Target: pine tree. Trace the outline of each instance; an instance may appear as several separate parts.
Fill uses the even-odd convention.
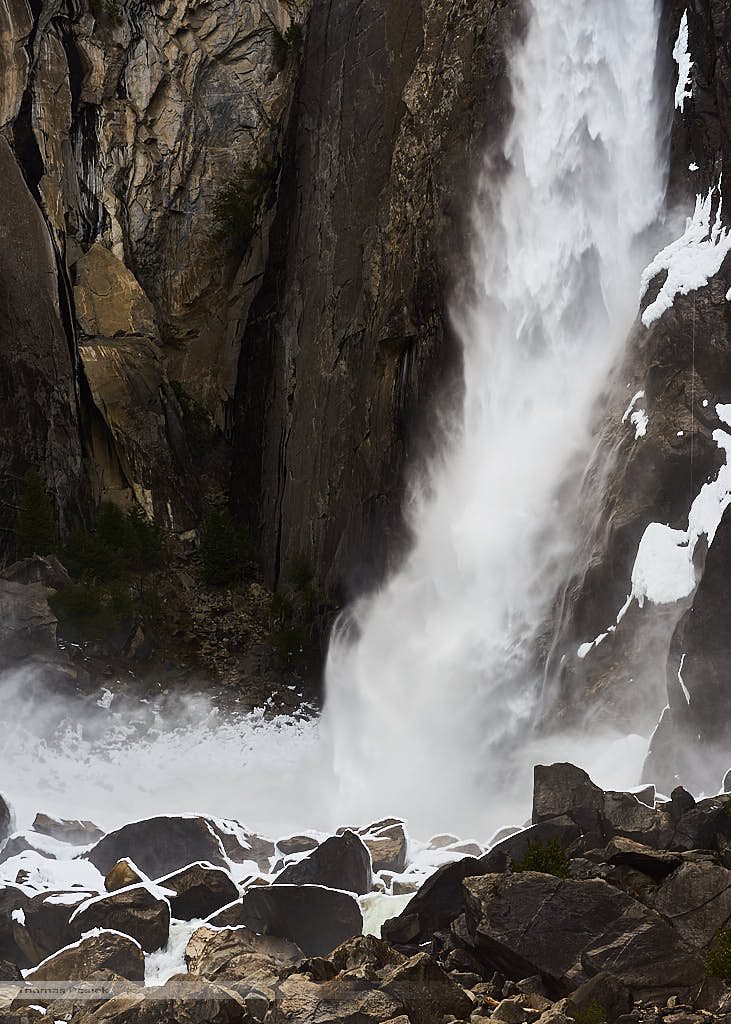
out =
[[[18,557],[29,557],[35,554],[46,555],[56,551],[57,543],[53,506],[45,490],[43,482],[37,471],[31,469],[26,472],[23,478],[23,486],[18,513],[16,519],[16,546]]]

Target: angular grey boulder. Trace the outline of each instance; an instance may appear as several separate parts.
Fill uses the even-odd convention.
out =
[[[505,972],[510,978],[540,974],[556,995],[566,995],[603,970],[629,987],[637,997],[650,993],[677,994],[703,982],[703,964],[667,921],[659,914],[601,880],[566,880],[533,872],[468,878],[464,884],[466,908],[465,929],[460,936],[485,965]]]
[[[368,849],[360,838],[353,831],[346,830],[343,834],[330,837],[304,858],[286,867],[275,880],[275,884],[300,885],[304,884],[325,886],[363,895],[370,891],[372,882],[371,857]]]
[[[85,855],[103,875],[107,875],[118,861],[129,858],[150,878],[160,877],[199,861],[205,861],[219,867],[227,866],[221,839],[212,822],[203,817],[170,815],[153,817],[128,824],[106,835]]]
[[[239,891],[228,872],[209,864],[198,862],[161,878],[158,882],[166,889],[172,890],[176,895],[169,897],[171,912],[173,917],[184,920],[203,919],[237,899]]]

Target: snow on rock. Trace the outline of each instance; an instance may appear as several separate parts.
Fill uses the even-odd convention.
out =
[[[686,99],[692,98],[692,86],[691,73],[693,65],[689,49],[689,38],[688,17],[687,10],[683,13],[678,34],[673,51],[673,56],[678,68],[678,80],[675,93],[675,108],[683,111]]]
[[[99,892],[104,891],[104,879],[100,872],[86,859],[73,857],[53,860],[43,856],[36,851],[29,850],[12,857],[0,864],[0,883],[13,883],[21,871],[26,878],[21,888],[30,893],[42,891],[62,891],[77,888]]]
[[[720,187],[711,189],[704,198],[698,194],[693,216],[687,219],[684,234],[658,253],[642,274],[640,300],[644,298],[652,281],[663,271],[667,272],[666,278],[655,300],[647,306],[642,315],[643,323],[647,328],[672,307],[675,298],[678,294],[685,295],[704,286],[720,269],[726,256],[731,249],[731,231],[722,224],[722,199]],[[714,195],[718,191],[718,196],[715,218],[713,217]]]
[[[635,428],[635,440],[646,435],[649,419],[647,413],[644,409],[635,409],[635,405],[646,397],[644,390],[640,390],[635,395],[631,401],[624,414],[622,419],[622,423],[629,421]]]

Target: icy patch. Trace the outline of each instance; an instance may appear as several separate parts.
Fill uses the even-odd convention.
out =
[[[699,167],[697,163],[694,162],[689,165],[689,171],[693,172],[697,172],[699,169]]]
[[[686,656],[683,652],[677,674],[677,677],[687,704],[690,705],[691,701],[690,694],[684,681],[682,676],[682,672]]]
[[[683,14],[680,25],[678,36],[673,51],[673,56],[678,68],[678,80],[675,93],[675,108],[683,111],[686,99],[692,98],[692,88],[691,73],[693,65],[689,49],[689,37],[687,9]]]
[[[644,390],[640,390],[635,395],[631,401],[624,414],[622,420],[623,425],[629,420],[631,424],[635,427],[635,440],[646,435],[649,420],[646,411],[642,409],[635,409],[636,403],[645,398],[645,394]]]
[[[587,657],[591,650],[600,645],[605,640],[609,633],[614,631],[614,627],[610,627],[610,629],[600,634],[594,641],[580,645],[577,651],[578,658],[582,660]]]
[[[386,921],[399,915],[412,899],[415,893],[404,894],[396,896],[378,893],[371,893],[359,898],[359,903],[363,917],[363,934],[381,938],[381,928]]]
[[[711,188],[705,198],[698,195],[693,216],[687,219],[684,234],[660,252],[642,273],[640,299],[644,298],[652,281],[663,271],[668,273],[656,299],[647,307],[642,315],[642,322],[647,328],[672,307],[676,295],[685,295],[704,286],[720,269],[726,256],[731,249],[731,231],[722,224],[722,199],[720,188]],[[716,214],[712,221],[715,191],[719,193]]]
[[[164,985],[173,975],[189,973],[185,958],[185,951],[189,940],[194,931],[206,924],[204,920],[181,921],[176,919],[171,919],[168,944],[163,948],[145,956],[145,985],[149,987],[156,987]]]
[[[11,914],[11,920],[17,923],[21,926],[25,924],[25,915],[23,909],[14,909]]]

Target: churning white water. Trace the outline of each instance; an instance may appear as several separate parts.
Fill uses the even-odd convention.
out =
[[[8,791],[26,824],[36,810],[95,818],[105,827],[159,811],[199,811],[234,816],[269,834],[371,820],[387,812],[407,816],[413,833],[422,836],[447,829],[485,839],[502,823],[520,824],[528,809],[531,766],[535,760],[571,759],[591,769],[600,785],[632,786],[646,749],[636,738],[564,737],[538,743],[531,729],[540,691],[533,640],[570,557],[574,471],[587,457],[591,416],[610,367],[617,359],[637,310],[640,274],[649,257],[642,235],[658,216],[664,192],[664,161],[659,151],[654,79],[658,21],[654,0],[533,0],[529,28],[511,63],[515,118],[505,143],[506,163],[485,167],[474,208],[474,302],[453,314],[464,345],[464,402],[447,443],[409,504],[413,546],[400,571],[355,609],[333,639],[327,671],[327,703],[319,739],[314,722],[241,717],[222,722],[208,709],[177,722],[116,719],[115,705],[95,711],[96,723],[67,721],[63,738],[47,741],[35,706],[0,736],[0,787]]]
[[[464,405],[449,443],[414,498],[409,512],[414,545],[403,567],[376,594],[360,603],[333,641],[328,665],[326,721],[344,811],[366,818],[387,806],[400,808],[422,827],[473,831],[490,819],[497,825],[505,809],[529,790],[532,754],[549,753],[531,742],[531,722],[538,703],[539,682],[533,642],[562,576],[571,547],[572,504],[577,492],[569,484],[569,469],[588,453],[590,419],[607,374],[622,348],[636,313],[639,278],[649,255],[642,236],[658,217],[664,194],[665,162],[659,150],[654,82],[658,16],[653,0],[533,0],[529,29],[511,64],[515,117],[505,145],[508,175],[486,165],[474,213],[476,298],[470,309],[454,311],[464,350]],[[615,761],[615,783],[628,768],[626,747],[565,739],[551,744],[551,753],[583,762]],[[635,744],[631,770],[639,769]]]

